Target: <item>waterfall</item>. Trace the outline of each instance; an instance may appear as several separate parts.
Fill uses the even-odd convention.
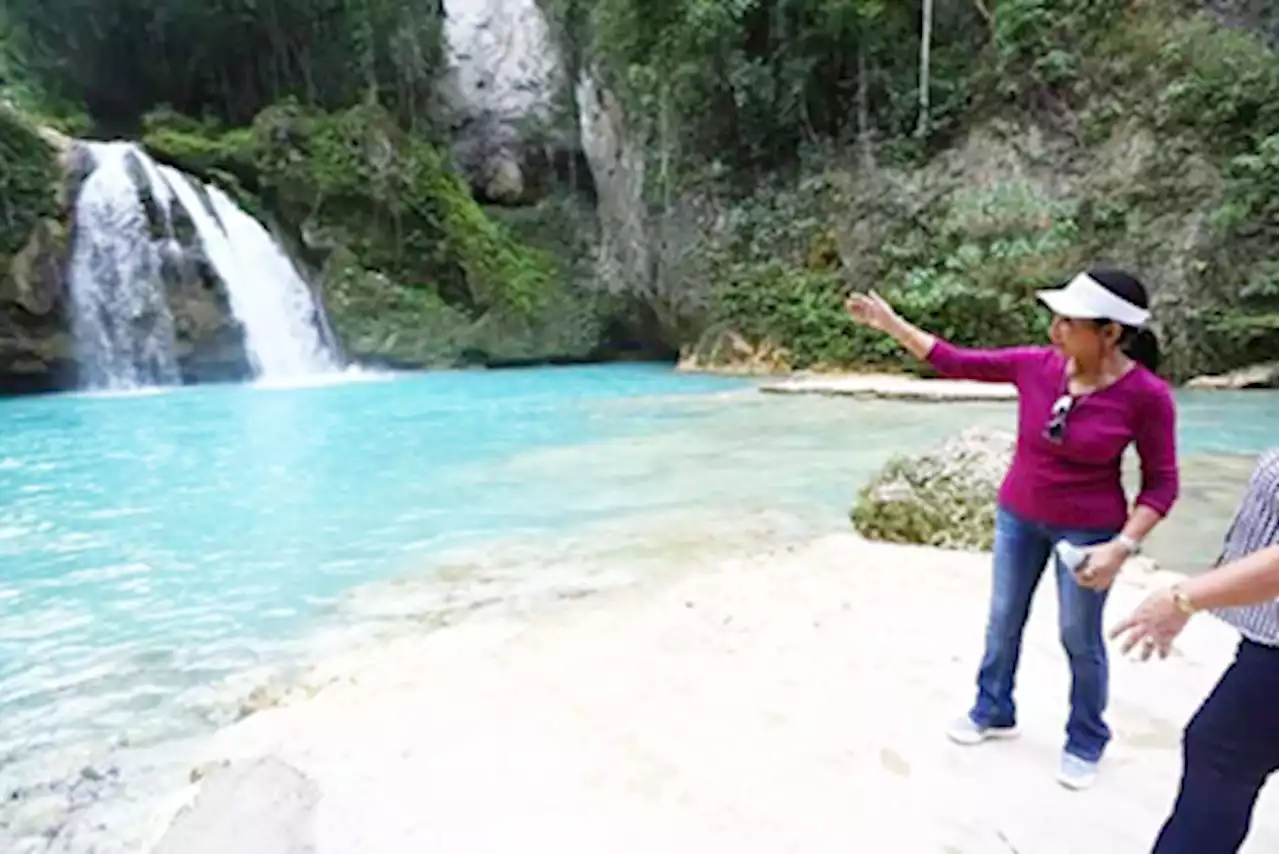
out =
[[[84,143],[93,166],[76,196],[69,275],[73,329],[84,385],[97,389],[127,389],[181,383],[180,352],[190,355],[204,333],[174,320],[174,307],[191,300],[191,271],[206,261],[225,291],[231,315],[243,331],[245,355],[256,379],[286,383],[339,371],[339,362],[325,340],[325,321],[309,287],[266,228],[238,206],[218,187],[200,184],[181,171],[155,163],[135,144],[118,141]],[[189,219],[198,247],[185,224]]]
[[[244,329],[246,353],[257,377],[269,381],[289,380],[336,370],[338,366],[322,339],[318,308],[309,288],[270,233],[215,185],[204,185],[204,197],[184,173],[167,166],[158,167],[193,222],[207,258],[227,289],[232,312]]]
[[[72,325],[86,386],[101,389],[126,389],[179,382],[180,376],[174,349],[174,325],[160,274],[163,252],[173,244],[169,220],[170,194],[147,156],[129,142],[88,143],[94,168],[81,187],[74,210],[74,239],[68,272],[72,306]],[[149,212],[142,195],[145,189],[154,208]]]

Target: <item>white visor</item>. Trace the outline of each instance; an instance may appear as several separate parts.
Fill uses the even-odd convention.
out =
[[[1074,319],[1110,320],[1128,327],[1143,327],[1150,317],[1149,311],[1133,304],[1116,295],[1085,273],[1081,273],[1060,289],[1038,291],[1037,297],[1058,316]]]

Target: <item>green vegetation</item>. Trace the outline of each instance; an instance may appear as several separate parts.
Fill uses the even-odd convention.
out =
[[[656,274],[705,288],[699,325],[783,347],[798,367],[897,363],[898,357],[877,337],[851,327],[839,307],[848,289],[875,287],[921,323],[962,343],[1006,344],[1041,337],[1046,320],[1029,295],[1095,260],[1131,266],[1152,286],[1175,378],[1275,355],[1277,57],[1261,41],[1172,0],[1003,0],[999,3],[934,2],[927,99],[921,101],[918,48],[921,43],[921,6],[864,0],[794,0],[788,3],[698,0],[550,0],[565,37],[596,59],[629,108],[630,125],[646,148],[646,200],[651,227],[658,234],[691,198],[716,213],[683,246],[658,258]],[[966,142],[976,135],[1001,148],[1002,158],[986,157]]]
[[[429,129],[437,75],[442,63],[440,2],[404,3],[393,0],[269,0],[60,0],[7,0],[5,8],[6,37],[0,38],[11,68],[52,101],[82,103],[96,124],[113,132],[132,132],[146,111],[166,105],[185,115],[243,125],[270,104],[290,97],[321,109],[340,109],[369,99],[385,105],[409,127]]]
[[[1207,222],[1214,246],[1206,255],[1200,286],[1216,285],[1222,304],[1210,307],[1209,326],[1227,350],[1228,361],[1274,359],[1277,328],[1277,268],[1275,259],[1280,141],[1277,135],[1277,67],[1275,55],[1261,50],[1245,35],[1206,27],[1202,21],[1182,27],[1164,55],[1171,69],[1180,72],[1166,89],[1164,103],[1173,121],[1200,132],[1202,144],[1214,151],[1225,183]]]
[[[297,256],[323,276],[335,327],[354,352],[410,362],[522,360],[539,351],[588,356],[618,327],[667,347],[694,344],[702,331],[741,335],[750,351],[786,355],[796,367],[895,366],[901,358],[883,338],[851,326],[840,307],[849,290],[874,287],[920,323],[961,343],[997,345],[1038,339],[1047,319],[1030,295],[1094,261],[1129,266],[1151,285],[1171,376],[1178,378],[1274,357],[1277,328],[1277,65],[1275,52],[1252,33],[1228,28],[1188,0],[542,0],[571,82],[586,72],[622,106],[621,140],[642,162],[593,163],[614,220],[584,211],[585,173],[574,161],[560,177],[537,176],[523,208],[481,208],[452,166],[437,90],[443,59],[440,3],[312,0],[72,0],[9,0],[0,27],[0,86],[24,111],[71,126],[137,133],[157,156],[221,184],[288,237]],[[529,131],[532,148],[580,144],[580,90],[567,85],[554,125]],[[0,201],[6,216],[46,217],[49,208],[22,200],[48,176],[32,179]]]
[[[778,341],[793,355],[793,367],[900,364],[901,352],[889,339],[848,322],[842,303],[850,290],[876,287],[907,317],[952,340],[1001,346],[1044,337],[1048,317],[1036,307],[1031,293],[1060,271],[1078,265],[1078,232],[1070,207],[1038,197],[1027,184],[1000,184],[992,191],[964,190],[914,212],[892,205],[881,211],[867,209],[872,200],[826,178],[803,182],[793,193],[767,192],[733,209],[738,227],[709,250],[709,274],[717,284],[712,308],[716,316],[752,339]],[[856,244],[856,224],[870,224],[879,232]],[[842,251],[842,231],[851,245]],[[856,211],[852,228],[848,211]]]
[[[17,0],[7,6],[0,53],[22,86],[4,80],[5,90],[46,121],[71,101],[80,104],[97,132],[137,134],[154,156],[223,186],[246,208],[279,228],[300,260],[324,277],[326,304],[338,335],[353,354],[411,364],[534,360],[541,354],[585,359],[600,343],[605,300],[588,292],[581,246],[563,254],[527,239],[477,205],[446,151],[437,92],[443,54],[441,4],[429,1],[412,7],[380,0],[336,4],[328,0],[220,0],[211,4],[172,0],[86,0],[55,5]],[[569,209],[546,200],[528,209],[524,221],[564,221]],[[139,33],[147,33],[148,50],[138,50]],[[39,206],[24,206],[38,219]]]
[[[54,189],[58,176],[54,152],[29,123],[11,109],[0,105],[0,274],[7,270],[9,256],[21,249],[38,222],[56,213]]]

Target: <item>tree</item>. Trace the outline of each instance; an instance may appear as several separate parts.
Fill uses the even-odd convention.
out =
[[[135,132],[142,113],[165,103],[184,114],[243,124],[266,105],[287,97],[331,110],[374,98],[407,118],[433,97],[436,75],[444,60],[439,3],[406,4],[393,0],[99,0],[5,0],[10,33],[3,48],[17,72],[41,85],[50,94],[82,101],[101,128],[121,133]]]
[[[929,92],[930,52],[932,37],[933,11],[933,0],[923,0],[921,14],[921,26],[919,56],[919,116],[915,136],[922,139],[927,136],[929,128],[929,113],[930,105]]]

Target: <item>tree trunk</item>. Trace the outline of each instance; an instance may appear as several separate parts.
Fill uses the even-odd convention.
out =
[[[979,14],[983,19],[988,28],[990,35],[993,41],[996,36],[996,24],[994,15],[992,11],[988,10],[983,0],[973,0],[975,7]]]
[[[671,122],[669,112],[670,84],[665,82],[660,91],[659,100],[658,130],[660,159],[659,166],[659,184],[662,195],[662,215],[665,216],[670,206],[670,193],[671,183],[669,174],[671,154]]]
[[[857,41],[857,79],[856,102],[856,124],[860,164],[863,171],[870,173],[875,165],[872,144],[869,111],[868,72],[864,37],[860,35]]]
[[[915,136],[921,139],[925,138],[929,129],[929,80],[930,50],[933,12],[933,0],[923,0],[922,9],[921,34],[919,57],[919,118]]]

